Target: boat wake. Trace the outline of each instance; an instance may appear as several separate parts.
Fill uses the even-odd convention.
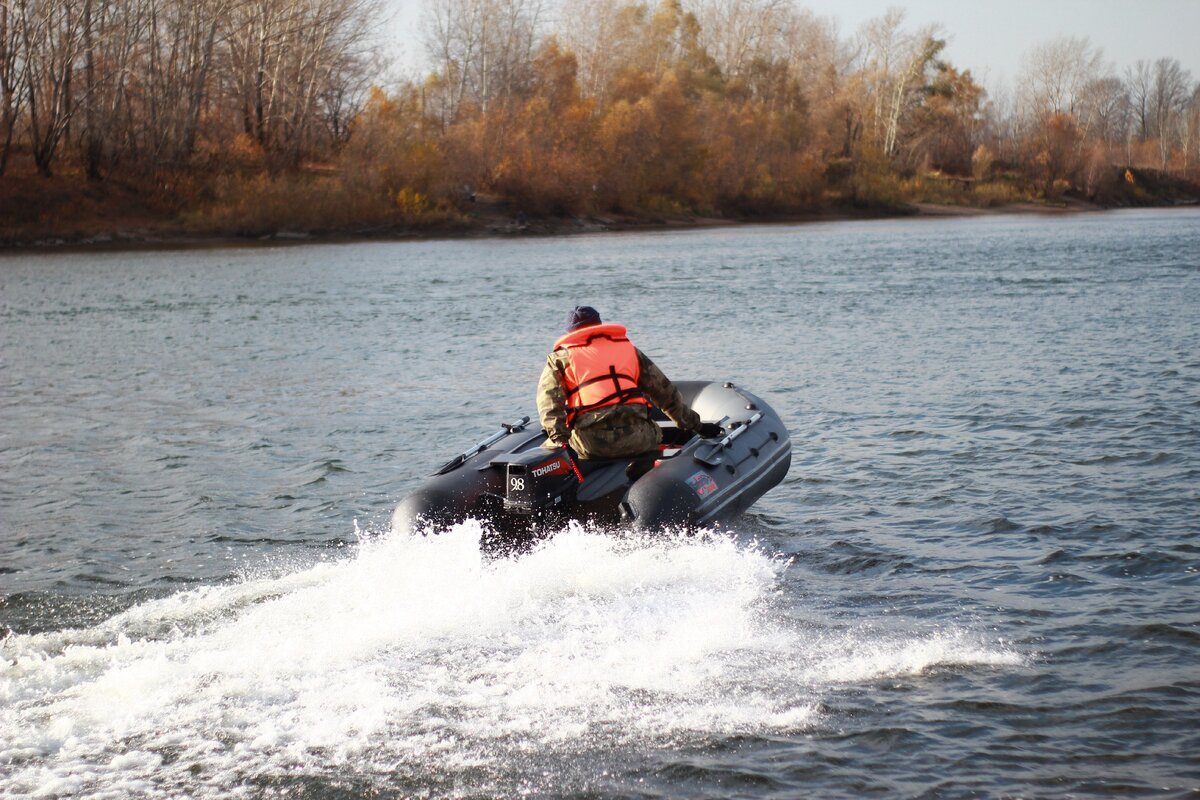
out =
[[[723,736],[787,734],[820,725],[822,698],[837,687],[946,666],[1016,664],[1021,658],[1002,646],[954,628],[920,633],[822,628],[785,606],[779,587],[787,563],[726,534],[626,539],[572,526],[521,558],[491,559],[482,553],[480,524],[468,521],[439,536],[397,534],[363,541],[353,557],[285,575],[204,588],[145,603],[92,628],[11,637],[4,645],[0,679],[0,796],[225,796],[238,787],[279,788],[316,781],[358,791],[386,777],[389,789],[453,793],[473,784],[499,795],[554,759],[579,765],[588,754],[678,746]]]

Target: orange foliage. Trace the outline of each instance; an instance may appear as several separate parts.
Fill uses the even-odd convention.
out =
[[[935,77],[926,90],[926,99],[916,111],[906,139],[910,166],[923,166],[962,175],[971,174],[973,157],[982,125],[982,106],[986,93],[973,79],[969,71],[960,72],[948,64],[940,63]]]
[[[425,116],[420,93],[411,89],[390,98],[381,88],[373,87],[362,111],[352,123],[349,143],[342,152],[339,165],[352,181],[386,194],[393,194],[406,187],[427,195],[445,194],[448,190],[444,183],[446,172],[442,145]]]
[[[534,213],[576,214],[592,208],[595,171],[591,150],[594,104],[580,97],[576,76],[575,56],[560,50],[551,40],[536,57],[532,96],[505,118],[501,126],[507,133],[500,144],[500,152],[491,175],[491,186],[514,201],[523,210]]]
[[[1028,143],[1027,163],[1031,174],[1039,186],[1039,191],[1045,199],[1057,199],[1073,184],[1079,183],[1078,174],[1082,159],[1078,147],[1079,137],[1075,118],[1068,114],[1048,114],[1035,129]]]
[[[288,227],[376,227],[462,219],[460,212],[480,213],[476,193],[498,197],[491,207],[537,215],[574,215],[591,213],[768,215],[810,211],[832,202],[872,208],[901,208],[915,199],[986,204],[1035,194],[1055,200],[1068,190],[1091,197],[1116,196],[1124,166],[1193,168],[1199,116],[1174,151],[1148,133],[1100,140],[1087,111],[999,121],[970,72],[930,60],[895,117],[895,147],[881,147],[870,129],[888,81],[841,62],[835,36],[788,39],[786,47],[748,51],[718,66],[703,43],[721,54],[680,0],[622,0],[599,8],[594,38],[573,38],[583,58],[583,81],[577,56],[553,38],[539,40],[530,28],[528,44],[501,67],[472,49],[475,64],[452,63],[449,53],[434,75],[391,92],[350,83],[321,100],[325,123],[306,117],[307,132],[286,148],[254,133],[252,106],[217,96],[196,113],[195,143],[172,161],[164,155],[137,177],[165,196],[195,225],[258,232]],[[136,174],[136,152],[164,150],[154,126],[122,140],[130,153],[124,175]],[[0,196],[0,204],[38,224],[34,210]],[[1141,203],[1144,187],[1127,185],[1124,193]],[[5,144],[3,156],[32,157]],[[279,132],[289,127],[268,114],[266,120]],[[82,147],[78,133],[61,146]]]

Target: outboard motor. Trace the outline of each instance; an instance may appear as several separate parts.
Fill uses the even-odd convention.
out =
[[[493,465],[505,471],[505,494],[502,506],[507,513],[525,515],[542,514],[574,501],[580,481],[579,472],[570,455],[565,449],[554,451],[538,448],[532,450],[495,459]]]

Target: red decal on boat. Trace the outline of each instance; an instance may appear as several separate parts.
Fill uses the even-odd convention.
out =
[[[700,498],[704,498],[718,490],[718,486],[712,477],[705,472],[701,471],[696,473],[686,481]]]

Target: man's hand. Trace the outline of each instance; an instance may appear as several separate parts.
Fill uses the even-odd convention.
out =
[[[702,438],[716,438],[724,435],[724,430],[719,424],[708,422],[702,422],[696,431]]]
[[[541,445],[542,448],[550,450],[555,450],[563,448],[565,445],[557,443],[550,439],[548,437]]]

